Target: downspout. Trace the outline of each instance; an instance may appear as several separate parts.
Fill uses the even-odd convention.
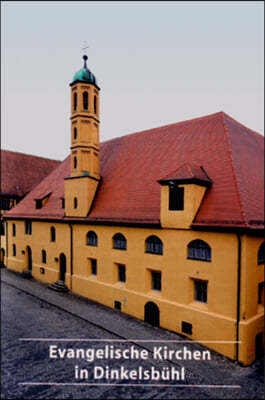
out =
[[[6,256],[5,254],[6,258],[5,256],[6,262],[6,266],[7,268],[8,260],[8,222],[6,219]]]
[[[238,242],[238,259],[237,278],[237,307],[236,326],[236,361],[238,361],[239,357],[239,331],[240,313],[240,309],[241,289],[241,257],[242,247],[241,238],[240,234],[237,234]]]
[[[69,223],[70,231],[70,289],[72,292],[72,283],[73,267],[73,228],[71,223]]]

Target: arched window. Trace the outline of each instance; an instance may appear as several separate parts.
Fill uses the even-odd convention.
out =
[[[83,109],[86,110],[88,109],[88,93],[89,92],[85,91],[83,93]]]
[[[73,96],[73,107],[75,111],[77,108],[77,93],[75,92]]]
[[[42,263],[45,264],[46,264],[47,260],[46,251],[44,250],[42,250]]]
[[[264,244],[265,242],[263,242],[260,246],[258,252],[258,265],[263,264],[264,264],[264,258],[265,248],[265,244]]]
[[[13,254],[14,258],[16,255],[16,245],[14,244],[12,246]]]
[[[78,200],[76,196],[74,199],[74,207],[75,209],[78,208]]]
[[[74,169],[78,168],[77,167],[77,157],[74,157],[73,160]]]
[[[97,111],[97,96],[94,96],[94,112],[96,115]]]
[[[73,137],[74,135],[74,140],[78,139],[77,138],[77,129],[78,128],[74,127],[74,133]]]
[[[127,246],[127,242],[125,237],[122,234],[118,233],[113,236],[113,248],[115,249],[126,250]]]
[[[51,227],[50,230],[50,238],[51,242],[55,242],[56,240],[56,232],[54,227]]]
[[[201,240],[197,239],[198,240],[194,240],[188,244],[188,258],[191,259],[206,261],[211,261],[211,249],[209,245],[205,242]]]
[[[89,231],[86,236],[86,244],[92,246],[97,246],[98,244],[98,238],[96,233],[92,231]]]
[[[157,237],[153,235],[146,239],[145,245],[146,247],[146,252],[149,253],[159,254],[163,254],[163,244],[161,240]]]

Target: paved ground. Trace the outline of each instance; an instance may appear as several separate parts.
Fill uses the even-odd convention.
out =
[[[1,396],[5,399],[139,399],[147,398],[166,399],[192,399],[196,398],[209,399],[264,399],[263,360],[259,360],[249,367],[242,367],[211,351],[211,361],[203,361],[153,360],[154,346],[166,345],[171,349],[182,349],[185,345],[190,351],[206,349],[195,343],[184,343],[185,339],[171,332],[149,326],[143,322],[69,293],[59,294],[48,289],[46,285],[34,280],[29,281],[10,271],[1,269],[2,303],[2,336],[2,389]],[[159,385],[183,385],[181,386],[144,386],[141,380],[93,380],[93,369],[95,365],[117,369],[123,366],[130,369],[136,369],[140,366],[150,370],[152,366],[159,370],[185,367],[185,380],[177,382],[169,381],[147,381],[143,383]],[[61,359],[49,359],[49,345],[56,345],[61,348],[86,348],[95,349],[103,348],[107,345],[124,350],[133,346],[139,350],[148,350],[148,360],[129,360],[125,362],[118,360],[98,360],[90,363],[85,360]],[[89,375],[88,379],[75,379],[75,365],[88,370]],[[59,339],[54,341],[21,341],[20,338]],[[104,386],[94,386],[90,383],[104,383]],[[169,340],[182,341],[178,343],[165,343]],[[64,341],[75,338],[81,341]],[[144,340],[137,343],[132,339]],[[159,340],[159,343],[154,343],[150,340]],[[140,386],[127,386],[132,383]],[[126,386],[107,386],[113,384]],[[35,386],[31,383],[42,383]],[[130,338],[130,342],[124,341]]]

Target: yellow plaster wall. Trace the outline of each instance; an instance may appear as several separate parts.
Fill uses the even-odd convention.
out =
[[[9,227],[9,257],[7,263],[8,268],[22,272],[25,267],[26,257],[21,253],[28,245],[32,248],[33,268],[32,276],[50,284],[59,278],[59,262],[54,261],[62,253],[66,254],[67,262],[66,284],[73,292],[113,308],[115,300],[122,303],[122,311],[140,319],[144,319],[144,306],[149,301],[155,302],[160,310],[160,326],[183,334],[181,326],[183,320],[192,324],[192,335],[185,335],[196,341],[236,341],[238,246],[237,234],[192,231],[188,230],[158,229],[78,224],[73,224],[73,275],[70,279],[70,226],[64,223],[32,222],[32,235],[24,235],[24,221],[11,221],[17,225],[17,234],[14,238]],[[239,359],[244,364],[250,364],[255,358],[255,337],[262,329],[263,311],[257,305],[256,293],[252,292],[261,280],[263,266],[256,266],[257,252],[262,239],[245,236],[242,240],[241,311],[239,335],[240,344]],[[194,238],[206,241],[212,249],[212,262],[187,259],[187,246]],[[208,299],[207,304],[194,301],[194,279],[204,280],[208,282]],[[149,254],[145,252],[145,240],[151,235],[157,235],[163,242],[163,255]],[[235,360],[236,348],[235,343],[205,343],[206,346]],[[113,249],[113,235],[117,233],[121,233],[127,238],[127,250]],[[160,271],[162,275],[162,292],[151,289],[151,271]],[[91,229],[98,235],[98,246],[87,246],[86,235]],[[118,282],[117,264],[126,265],[126,283]],[[91,259],[97,259],[97,276],[91,275]],[[56,228],[56,243],[50,242],[50,226]],[[47,265],[41,263],[41,249],[47,250]],[[17,257],[12,257],[12,243],[17,245]],[[45,267],[45,275],[40,274],[40,267]]]
[[[240,361],[245,364],[250,364],[255,358],[255,345],[256,335],[264,331],[264,305],[258,304],[258,287],[259,283],[264,282],[264,264],[258,265],[257,257],[259,248],[264,239],[261,237],[243,235],[241,239],[242,247],[241,281],[241,290],[240,329],[240,340],[244,343],[240,345],[239,358]]]
[[[32,276],[47,283],[52,283],[59,279],[59,261],[55,261],[55,258],[59,258],[61,252],[65,254],[67,261],[66,270],[67,268],[66,279],[66,284],[70,286],[70,227],[66,224],[32,221],[32,234],[30,235],[25,234],[25,228],[24,221],[18,220],[7,221],[10,226],[14,222],[16,225],[16,236],[12,237],[12,230],[8,228],[8,238],[9,256],[7,262],[7,267],[18,272],[21,272],[25,269],[27,269],[26,254],[26,247],[30,246],[32,253]],[[56,241],[51,243],[50,236],[50,229],[53,225],[56,231]],[[42,264],[42,250],[46,250],[47,256],[47,264]],[[12,245],[16,244],[16,257],[12,257]],[[40,269],[45,268],[45,273],[41,274]],[[21,253],[25,250],[25,254]]]
[[[189,228],[198,210],[204,195],[206,191],[206,187],[201,186],[193,184],[187,184],[185,185],[179,185],[179,187],[184,187],[184,210],[169,210],[169,185],[161,186],[161,208],[160,214],[162,227],[167,228]]]
[[[258,266],[257,256],[259,247],[264,240],[264,237],[257,238],[253,236],[249,236],[243,235],[241,240],[242,242],[242,263],[241,286],[241,290],[242,294],[241,301],[242,306],[241,309],[241,318],[244,320],[251,318],[257,314],[258,310],[258,305],[257,301],[258,297],[258,284],[264,281],[264,264]],[[264,306],[263,309],[264,312]]]
[[[65,212],[67,216],[78,216],[83,217],[87,216],[94,198],[97,188],[98,184],[97,180],[86,177],[77,177],[70,179],[65,179],[64,183],[65,185]],[[74,205],[74,198],[78,198],[78,206],[75,210]]]
[[[3,263],[5,266],[6,262],[6,228],[5,230],[5,235],[0,235],[0,264]],[[3,250],[4,252],[4,257],[3,254]]]
[[[160,323],[162,327],[181,333],[181,321],[191,322],[193,326],[193,333],[190,337],[196,340],[235,340],[236,302],[236,295],[235,288],[237,280],[237,240],[235,235],[216,233],[196,232],[184,230],[146,229],[117,227],[73,225],[73,239],[75,246],[73,257],[74,270],[73,283],[73,291],[79,294],[114,308],[114,300],[122,302],[122,311],[144,320],[144,306],[147,301],[154,301],[160,308]],[[212,262],[196,261],[187,259],[187,246],[190,241],[197,238],[204,240],[212,247]],[[164,255],[157,255],[145,253],[145,241],[147,237],[156,234],[164,243]],[[204,304],[194,301],[194,279],[208,280],[208,303]],[[235,358],[235,344],[208,344],[207,346],[220,352],[231,358]],[[112,239],[114,234],[120,232],[127,238],[127,250],[113,249]],[[151,289],[151,271],[162,271],[162,291],[160,292]],[[86,246],[86,234],[90,229],[98,234],[98,247]],[[117,282],[117,264],[122,264],[126,266],[126,283]],[[90,274],[90,258],[97,260],[98,268],[97,277]]]

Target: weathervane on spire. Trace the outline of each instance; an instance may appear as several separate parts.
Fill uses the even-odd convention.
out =
[[[84,41],[82,47],[81,45],[81,49],[82,49],[84,54],[83,56],[84,64],[84,68],[88,69],[87,68],[87,64],[86,63],[88,58],[87,55],[87,50],[89,47],[87,41]]]

